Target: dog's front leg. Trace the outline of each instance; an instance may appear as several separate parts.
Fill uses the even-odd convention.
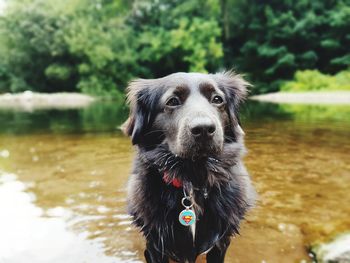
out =
[[[230,239],[229,237],[225,237],[217,243],[208,253],[206,259],[207,257],[207,263],[224,263],[224,260],[227,249],[230,243]]]
[[[144,253],[145,258],[147,263],[169,263],[169,258],[161,253],[157,250],[154,248],[154,244],[151,242],[147,242],[146,247],[146,249]]]

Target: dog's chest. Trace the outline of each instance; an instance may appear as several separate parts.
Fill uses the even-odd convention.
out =
[[[170,227],[172,228],[172,236],[169,236],[168,242],[174,246],[167,246],[174,253],[184,255],[194,254],[199,255],[208,252],[215,244],[223,234],[225,230],[222,226],[225,224],[213,205],[215,201],[207,196],[205,198],[202,192],[196,192],[193,196],[194,203],[193,210],[197,219],[194,224],[187,226],[180,225],[176,216],[170,220],[165,228]],[[180,213],[182,208],[176,207],[170,214],[176,214]]]

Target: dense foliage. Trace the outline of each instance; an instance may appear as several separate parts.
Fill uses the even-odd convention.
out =
[[[74,91],[78,90],[88,93],[118,95],[116,87],[121,86],[137,72],[135,53],[135,49],[130,38],[130,31],[117,16],[111,19],[99,5],[80,7],[81,2],[77,4],[73,11],[68,11],[60,8],[52,9],[49,1],[29,1],[25,4],[15,5],[2,20],[1,29],[2,29],[0,54],[3,59],[0,63],[1,75],[0,90],[8,90],[13,92],[25,90],[32,90],[49,92],[58,91]],[[121,9],[119,15],[123,15]]]
[[[225,37],[226,57],[226,64],[237,64],[242,71],[246,71],[255,82],[260,93],[279,89],[281,81],[291,78],[296,70],[309,69],[317,69],[325,73],[335,73],[350,66],[350,0],[300,0],[296,1],[286,0],[281,1],[235,0],[226,10],[229,14],[229,28]]]
[[[68,91],[79,91],[99,95],[121,96],[127,83],[134,76],[147,77],[159,77],[173,72],[184,71],[214,72],[224,68],[234,68],[243,73],[255,84],[253,92],[258,93],[278,90],[282,82],[292,78],[296,70],[317,69],[324,73],[334,74],[349,67],[350,61],[350,0],[297,0],[264,1],[252,0],[146,0],[140,1],[114,0],[64,0],[59,2],[51,0],[11,0],[0,19],[0,92],[15,92],[30,90],[45,92]]]

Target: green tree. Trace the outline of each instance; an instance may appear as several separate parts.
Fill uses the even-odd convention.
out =
[[[291,79],[297,70],[318,69],[321,73],[334,74],[349,67],[350,63],[350,0],[278,0],[210,0],[206,1],[196,0],[65,0],[61,1],[47,0],[11,0],[4,14],[0,18],[0,92],[16,92],[29,89],[43,92],[66,91],[78,91],[100,95],[121,96],[128,81],[134,77],[158,77],[175,72],[184,71],[214,72],[224,67],[233,68],[247,75],[254,85],[253,93],[261,93],[278,90],[285,81]]]
[[[109,95],[118,96],[123,90],[128,80],[138,71],[132,38],[132,33],[124,24],[123,17],[127,6],[108,1],[101,2],[99,1],[77,0],[72,3],[66,0],[67,7],[61,4],[54,5],[55,1],[48,1],[37,0],[33,1],[14,1],[9,7],[6,14],[2,17],[0,26],[1,30],[0,51],[3,59],[0,63],[0,90],[15,92],[29,89],[43,92],[66,91],[79,91],[99,95]],[[110,17],[109,13],[113,11],[114,16]]]
[[[154,76],[156,77],[179,71],[197,71],[201,72],[214,71],[221,65],[223,53],[220,39],[221,35],[221,29],[217,19],[219,15],[219,6],[217,1],[183,0],[153,0],[147,1],[136,2],[133,7],[133,11],[130,15],[128,21],[136,33],[139,44],[138,48],[140,65],[144,66],[145,76]]]
[[[226,66],[237,65],[241,71],[248,72],[251,79],[255,82],[256,92],[264,92],[278,90],[282,80],[291,79],[297,69],[318,69],[326,73],[335,73],[350,66],[349,48],[350,44],[350,0],[330,0],[322,1],[300,0],[296,1],[286,0],[281,1],[271,0],[266,1],[250,0],[221,0],[224,13],[222,23],[225,29],[224,45],[225,49]]]

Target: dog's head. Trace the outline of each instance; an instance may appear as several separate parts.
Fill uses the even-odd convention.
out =
[[[127,121],[122,126],[124,133],[132,137],[132,143],[144,149],[151,149],[160,144],[166,144],[172,153],[181,157],[194,159],[207,156],[219,155],[225,142],[235,142],[242,136],[243,132],[240,126],[238,115],[238,108],[240,104],[246,97],[248,83],[242,77],[231,72],[214,74],[186,73],[177,73],[158,79],[139,79],[131,82],[128,88],[128,100],[130,104],[130,115]]]

